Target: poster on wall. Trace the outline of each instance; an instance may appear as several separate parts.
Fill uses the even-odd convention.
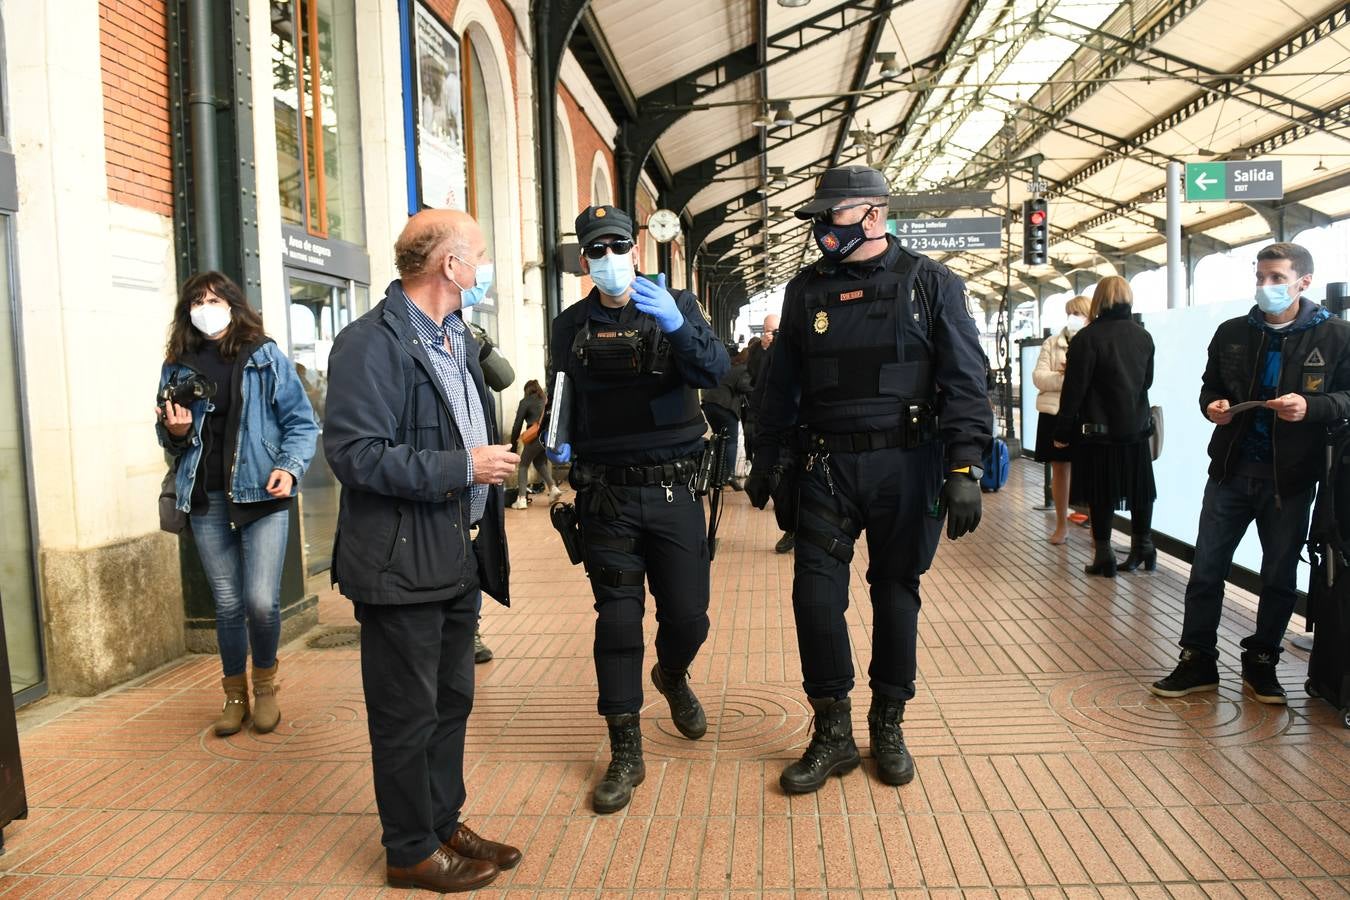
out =
[[[458,40],[420,3],[415,6],[415,76],[417,88],[417,150],[421,204],[425,207],[463,209],[467,207],[466,164],[461,77],[460,46]]]

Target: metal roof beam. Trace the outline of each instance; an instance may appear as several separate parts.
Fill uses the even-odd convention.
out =
[[[1019,144],[1011,155],[1021,157],[1043,137],[1068,118],[1070,114],[1098,92],[1111,79],[1129,66],[1129,60],[1120,58],[1109,61],[1100,58],[1094,61],[1097,65],[1078,66],[1072,56],[1064,65],[1083,78],[1058,101],[1049,115],[1032,121],[1031,128],[1026,134],[1014,138]],[[1206,0],[1172,0],[1169,6],[1161,10],[1158,18],[1137,41],[1138,46],[1148,47],[1160,40]],[[985,183],[998,169],[991,167],[965,175],[961,180],[981,184]],[[1085,49],[1079,53],[1091,52]]]
[[[868,83],[868,73],[872,65],[872,59],[879,46],[880,40],[887,24],[887,16],[880,16],[872,23],[853,78],[850,83],[852,92],[863,89]],[[853,115],[857,112],[861,95],[853,94],[847,98],[842,119],[831,157],[830,167],[837,165],[840,156],[845,148]],[[880,10],[886,0],[877,0],[876,8]]]
[[[760,62],[758,43],[734,51],[643,95],[636,103],[642,118],[621,125],[619,153],[626,157],[621,191],[624,197],[634,195],[640,171],[661,135],[689,112],[688,108],[712,93],[738,80],[764,71],[776,64],[812,49],[857,27],[884,17],[914,0],[879,0],[873,9],[860,9],[858,0],[847,0],[765,40],[766,58]]]
[[[1250,82],[1297,53],[1350,23],[1350,6],[1333,12],[1313,25],[1295,32],[1270,49],[1246,63],[1239,72],[1241,79],[1215,78],[1228,74],[1167,52],[1144,46],[1140,42],[1099,29],[1087,29],[1092,36],[1129,50],[1129,59],[1134,65],[1170,78],[1183,78],[1202,90],[1239,101],[1260,110],[1297,122],[1298,116],[1319,113],[1318,108],[1271,90],[1257,87]],[[1084,29],[1079,25],[1052,14],[1048,17],[1075,29]],[[1102,46],[1098,52],[1113,53]],[[1288,112],[1277,107],[1289,107]]]

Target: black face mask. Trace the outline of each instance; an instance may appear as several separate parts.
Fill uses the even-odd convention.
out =
[[[855,251],[863,242],[884,238],[870,238],[866,236],[863,221],[847,225],[836,225],[827,219],[817,221],[812,225],[813,236],[824,257],[831,262],[840,263]],[[876,206],[869,206],[864,218]]]

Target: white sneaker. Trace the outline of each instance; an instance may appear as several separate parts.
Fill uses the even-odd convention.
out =
[[[528,505],[525,495],[523,493],[518,495],[515,501],[511,504],[511,508],[516,509],[526,509]]]
[[[550,498],[550,502],[556,501],[561,497],[563,493],[562,489],[555,484],[550,490],[549,494]]]

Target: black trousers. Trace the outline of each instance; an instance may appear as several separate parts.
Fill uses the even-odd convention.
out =
[[[943,522],[932,514],[941,489],[943,474],[941,445],[932,444],[918,448],[835,454],[813,461],[801,475],[794,565],[793,606],[805,692],[812,698],[843,698],[854,686],[854,665],[846,620],[851,563],[840,558],[865,529],[869,559],[866,575],[873,608],[872,660],[868,671],[872,692],[904,701],[914,697],[920,576],[929,568],[935,554]]]
[[[478,615],[476,591],[439,603],[396,605],[355,604],[356,617],[361,624],[361,668],[372,754],[375,793],[388,865],[404,867],[423,861],[455,833],[466,794],[463,778],[465,731],[474,695],[473,638]]]
[[[706,521],[701,501],[683,483],[670,486],[583,488],[577,501],[586,547],[585,556],[597,610],[594,657],[599,688],[598,711],[602,716],[639,712],[643,702],[643,626],[645,589],[635,573],[643,573],[654,597],[658,624],[655,646],[658,663],[671,671],[688,669],[709,631],[710,562],[706,542]],[[611,517],[595,511],[591,494],[598,489],[610,491],[618,515]]]

